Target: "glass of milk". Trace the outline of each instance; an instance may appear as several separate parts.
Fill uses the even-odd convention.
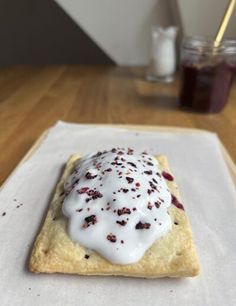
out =
[[[172,26],[167,28],[157,27],[157,26],[152,28],[152,43],[150,60],[146,76],[147,80],[152,81],[159,81],[167,83],[173,81],[176,68],[176,49],[175,45],[177,33],[177,27]]]

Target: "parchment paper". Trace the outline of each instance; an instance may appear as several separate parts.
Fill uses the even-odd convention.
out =
[[[8,305],[115,305],[179,305],[198,305],[202,306],[209,305],[236,305],[236,198],[235,189],[221,153],[217,136],[211,133],[190,133],[144,132],[97,126],[67,124],[59,121],[50,131],[44,142],[28,160],[18,168],[4,186],[0,193],[0,305]],[[43,222],[55,185],[59,178],[63,166],[70,155],[76,152],[83,154],[115,146],[128,146],[138,150],[146,149],[152,154],[166,154],[182,194],[183,202],[190,221],[201,264],[201,275],[195,278],[181,279],[160,279],[152,280],[116,277],[89,277],[70,275],[61,275],[33,274],[27,271],[28,259],[33,242]]]

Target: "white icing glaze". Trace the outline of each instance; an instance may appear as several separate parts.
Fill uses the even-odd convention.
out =
[[[131,149],[122,149],[118,148],[86,156],[78,161],[76,165],[75,170],[65,183],[65,191],[66,195],[63,202],[62,211],[69,219],[68,231],[71,239],[83,246],[95,251],[104,257],[109,261],[116,264],[127,264],[136,262],[142,258],[146,250],[158,239],[167,233],[171,228],[171,219],[166,209],[171,205],[171,195],[165,181],[158,168],[158,163],[156,159],[144,153],[136,155]]]

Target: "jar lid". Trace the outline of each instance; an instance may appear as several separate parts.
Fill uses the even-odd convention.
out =
[[[236,54],[236,40],[230,39],[226,39],[222,40],[220,44],[216,47],[214,44],[214,38],[210,37],[192,36],[188,36],[190,37],[184,37],[182,43],[182,48],[187,50],[192,53],[197,54],[213,54],[211,53],[218,54]]]

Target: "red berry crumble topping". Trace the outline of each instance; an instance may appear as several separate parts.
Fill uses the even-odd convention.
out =
[[[174,179],[172,175],[169,173],[164,171],[163,170],[162,175],[165,179],[169,181],[173,181]]]
[[[98,222],[97,221],[96,215],[91,215],[89,216],[84,218],[85,223],[84,223],[83,227],[86,228],[90,226],[91,225],[93,225]]]
[[[183,204],[180,203],[176,197],[172,194],[171,195],[171,203],[177,207],[178,208],[184,210],[184,208]]]
[[[110,233],[111,234],[107,235],[107,240],[108,240],[113,243],[115,243],[117,239],[116,240],[116,236]]]
[[[172,195],[172,199],[166,180],[172,180],[172,176],[166,172],[161,172],[158,166],[158,162],[146,152],[135,154],[133,149],[128,148],[126,149],[118,147],[85,156],[76,163],[74,172],[70,176],[65,184],[65,189],[63,195],[63,213],[68,217],[70,222],[68,229],[72,239],[84,246],[94,250],[112,262],[124,264],[138,261],[142,256],[147,248],[159,237],[169,230],[172,224],[167,208],[172,204],[182,209],[182,204]],[[85,254],[83,258],[88,259],[90,255]]]
[[[142,223],[141,221],[137,223],[135,227],[137,229],[149,229],[151,225],[150,223]]]

